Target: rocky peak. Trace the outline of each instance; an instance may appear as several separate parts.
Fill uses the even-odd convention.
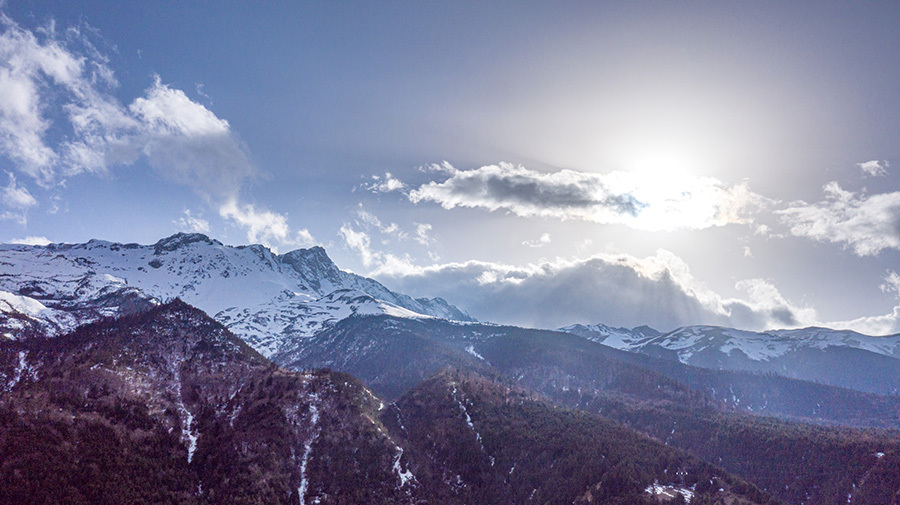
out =
[[[300,275],[307,285],[316,291],[322,290],[322,279],[335,284],[340,284],[341,278],[340,271],[321,246],[315,246],[307,249],[299,249],[278,256],[282,263],[289,266]]]
[[[203,234],[197,233],[185,233],[179,232],[169,237],[161,239],[153,245],[156,256],[165,252],[170,252],[191,244],[200,242],[212,245],[222,245],[221,242],[214,240]]]

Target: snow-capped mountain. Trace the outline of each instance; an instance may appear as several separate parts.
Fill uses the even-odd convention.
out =
[[[884,336],[870,336],[847,330],[837,330],[815,327],[799,329],[755,332],[715,326],[688,326],[663,334],[646,327],[630,329],[609,327],[601,324],[588,326],[575,324],[560,329],[615,348],[676,360],[686,364],[712,369],[741,370],[772,373],[883,394],[896,394],[900,389],[900,335]]]
[[[472,320],[468,315],[441,299],[416,299],[392,291],[374,280],[340,270],[320,246],[277,255],[262,245],[232,247],[203,235],[179,233],[151,245],[123,244],[94,240],[81,244],[53,244],[46,246],[0,245],[0,333],[11,339],[31,331],[59,334],[103,316],[120,314],[177,297],[213,315],[269,357],[286,340],[309,335],[333,322],[356,313],[370,314],[385,313],[406,317],[437,317],[458,320]]]

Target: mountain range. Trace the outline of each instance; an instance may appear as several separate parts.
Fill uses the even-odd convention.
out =
[[[263,355],[270,356],[298,338],[309,336],[334,322],[355,313],[368,314],[385,313],[410,317],[437,317],[468,321],[473,319],[441,298],[417,299],[391,291],[376,281],[340,270],[320,246],[277,255],[262,245],[238,247],[227,246],[204,235],[178,233],[151,245],[123,244],[94,240],[81,244],[53,244],[46,246],[1,245],[0,253],[0,332],[10,337],[23,331],[60,334],[103,316],[120,315],[164,301],[179,298],[203,310],[224,323]]]
[[[709,369],[744,371],[773,374],[885,395],[900,395],[900,335],[870,336],[847,330],[835,330],[817,327],[759,332],[754,332],[714,326],[687,326],[664,334],[646,326],[632,329],[610,327],[602,324],[588,325],[575,324],[560,329],[611,347],[676,361],[686,364]]]
[[[875,337],[819,328],[757,332],[693,325],[664,333],[645,326],[632,329],[575,325],[552,331],[478,322],[443,299],[414,298],[392,291],[374,280],[340,270],[319,246],[278,255],[263,246],[232,247],[198,234],[178,234],[148,246],[100,241],[42,246],[1,245],[0,254],[0,479],[9,484],[0,493],[1,503],[553,503],[900,504],[900,414],[898,337]]]

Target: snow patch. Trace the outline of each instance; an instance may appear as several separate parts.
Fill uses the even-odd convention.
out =
[[[654,483],[646,488],[645,488],[644,492],[654,497],[658,496],[666,498],[667,500],[676,498],[675,497],[679,494],[683,495],[686,503],[690,503],[694,497],[694,492],[692,489],[671,485],[660,485],[658,481],[654,481]]]

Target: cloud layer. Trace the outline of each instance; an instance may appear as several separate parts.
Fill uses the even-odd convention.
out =
[[[481,208],[489,211],[504,210],[516,216],[582,220],[606,224],[623,224],[636,229],[652,231],[684,229],[701,229],[735,223],[749,223],[753,212],[766,203],[766,199],[752,192],[744,183],[728,186],[711,177],[667,176],[661,174],[654,178],[628,172],[601,174],[567,170],[545,173],[506,163],[485,166],[470,170],[459,170],[446,163],[432,166],[432,173],[446,175],[443,180],[425,183],[407,193],[410,201],[416,203],[432,201],[447,209],[458,207]],[[372,190],[385,191],[381,185]]]
[[[900,192],[896,192],[868,195],[844,190],[837,182],[831,182],[824,186],[825,199],[819,203],[794,202],[787,208],[776,212],[794,236],[805,237],[819,241],[837,243],[850,248],[859,256],[868,256],[875,255],[886,249],[900,249]]]
[[[795,306],[785,299],[770,282],[760,279],[743,280],[736,287],[746,294],[742,299],[725,298],[708,289],[693,277],[687,265],[672,253],[660,249],[654,257],[638,258],[627,255],[598,255],[585,259],[548,261],[520,266],[474,261],[418,267],[395,262],[382,264],[372,273],[389,284],[407,292],[441,296],[461,306],[477,317],[499,322],[538,327],[553,328],[577,322],[633,326],[648,324],[663,331],[690,324],[716,324],[752,329],[780,328],[811,324],[816,320],[815,312],[808,308]]]

